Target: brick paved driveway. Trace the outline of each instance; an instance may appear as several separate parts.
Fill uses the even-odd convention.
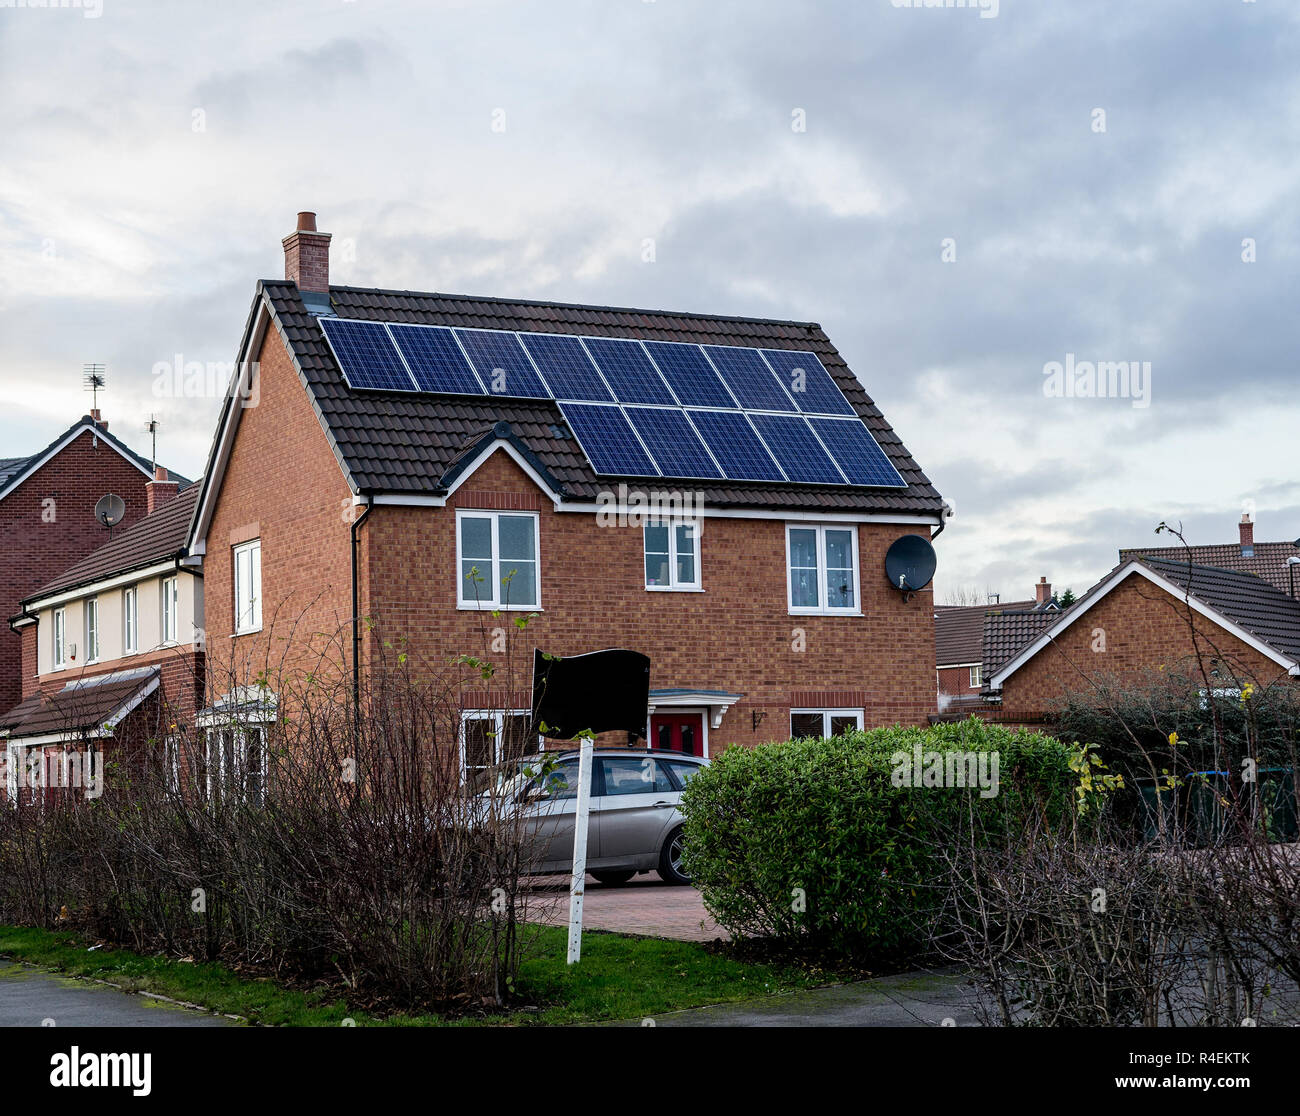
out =
[[[615,886],[603,885],[588,875],[584,896],[584,928],[689,941],[708,941],[728,936],[713,921],[704,909],[699,891],[689,886],[671,886],[663,883],[655,872],[635,876],[628,884]],[[528,895],[530,920],[556,925],[568,925],[568,877],[538,877],[524,886]]]

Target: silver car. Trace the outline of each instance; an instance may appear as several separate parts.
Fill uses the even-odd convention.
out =
[[[690,878],[682,869],[682,818],[679,807],[683,786],[709,761],[677,752],[596,749],[593,759],[586,869],[603,884],[622,884],[637,874],[655,870],[667,884],[690,884]],[[525,830],[532,838],[532,873],[551,874],[572,872],[579,756],[576,751],[549,757],[542,774],[535,774],[544,757],[531,757],[500,778],[494,793],[509,792],[522,810]]]

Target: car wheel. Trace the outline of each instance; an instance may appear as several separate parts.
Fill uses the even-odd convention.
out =
[[[670,832],[663,846],[659,860],[658,873],[666,883],[676,885],[686,885],[691,883],[691,877],[682,870],[681,864],[684,847],[683,836],[683,828],[679,826]]]
[[[592,871],[591,875],[599,882],[606,885],[619,885],[624,884],[631,880],[636,874],[634,870],[621,870],[617,871]]]

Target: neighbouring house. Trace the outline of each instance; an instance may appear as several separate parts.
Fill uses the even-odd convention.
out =
[[[929,538],[944,522],[941,498],[817,324],[347,287],[329,283],[329,238],[305,213],[284,243],[286,279],[259,282],[196,510],[189,550],[203,559],[209,658],[235,684],[211,706],[239,707],[244,686],[267,664],[315,671],[337,658],[343,671],[377,671],[386,645],[430,663],[484,650],[484,640],[533,615],[490,693],[470,694],[460,737],[466,769],[487,766],[528,710],[532,647],[563,655],[621,645],[652,659],[649,741],[656,746],[709,756],[726,746],[883,723],[923,723],[934,706],[933,595],[928,588],[907,599],[887,582],[884,552],[903,533]]]
[[[145,495],[151,512],[26,597],[9,625],[22,642],[22,700],[0,716],[0,739],[6,759],[5,794],[21,802],[78,788],[90,791],[114,749],[154,749],[161,763],[175,766],[175,741],[192,727],[203,696],[203,577],[187,550],[189,528],[199,490],[195,484],[178,494],[179,485],[160,468]]]
[[[1046,719],[1065,695],[1128,679],[1136,683],[1144,676],[1160,670],[1194,676],[1200,671],[1191,632],[1197,632],[1209,681],[1231,690],[1235,680],[1247,679],[1260,686],[1300,676],[1300,602],[1251,573],[1164,559],[1134,559],[1122,562],[1068,608],[1052,616],[1001,622],[986,635],[987,698],[1000,708],[1000,717],[1032,723]]]
[[[1120,549],[1119,561],[1123,563],[1136,558],[1158,558],[1249,573],[1261,578],[1288,595],[1300,594],[1300,576],[1294,568],[1300,564],[1300,540],[1277,542],[1256,542],[1254,538],[1254,514],[1247,512],[1242,514],[1238,527],[1239,539],[1237,543],[1187,546],[1180,545]]]
[[[107,423],[97,409],[84,416],[42,449],[28,455],[0,460],[0,617],[12,617],[23,600],[51,578],[104,543],[108,533],[94,515],[95,503],[110,492],[123,498],[126,513],[117,529],[128,527],[147,512],[146,488],[154,476],[152,464],[109,432]],[[22,697],[22,650],[19,636],[0,627],[0,709],[9,709]]]
[[[939,709],[942,714],[962,707],[979,707],[984,677],[984,634],[987,615],[1006,612],[1053,610],[1057,608],[1050,583],[1043,576],[1035,587],[1035,599],[1003,604],[992,596],[986,605],[938,605],[935,609],[935,647]]]

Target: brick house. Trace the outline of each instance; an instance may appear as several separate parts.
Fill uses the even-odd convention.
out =
[[[305,213],[284,243],[286,279],[259,282],[239,352],[239,374],[221,414],[194,520],[189,550],[203,558],[208,646],[237,683],[275,664],[317,671],[336,648],[344,671],[375,669],[387,640],[430,662],[483,650],[483,629],[503,631],[512,617],[534,614],[500,692],[480,694],[484,711],[465,713],[461,742],[470,768],[491,762],[493,746],[528,709],[532,646],[563,655],[622,645],[652,658],[649,738],[653,744],[711,756],[724,746],[894,722],[923,723],[934,704],[932,592],[906,598],[887,583],[883,555],[900,534],[930,535],[943,523],[941,499],[818,325],[330,286],[328,238]],[[826,408],[841,407],[841,419],[805,423],[780,379],[787,354],[807,364]],[[719,401],[714,412],[687,412],[663,367]],[[748,415],[728,387],[752,372],[744,390],[766,393],[776,414]],[[674,425],[679,437],[649,442],[631,428],[635,421]],[[642,499],[666,503],[665,517],[639,522]],[[810,450],[782,438],[821,431]],[[843,444],[834,439],[866,429],[871,437]],[[238,684],[218,700],[240,702]],[[863,483],[873,467],[885,483]]]
[[[107,533],[93,513],[97,499],[110,492],[122,497],[126,511],[120,527],[128,527],[146,513],[146,487],[153,478],[153,466],[108,431],[108,425],[97,410],[85,415],[41,450],[26,456],[0,459],[0,616],[8,620],[19,610],[20,602],[61,571],[103,544]],[[10,709],[22,696],[20,637],[0,626],[0,709]]]
[[[978,705],[983,688],[984,636],[987,616],[1008,612],[1043,612],[1057,609],[1050,584],[1044,576],[1035,587],[1036,599],[1003,604],[992,599],[988,605],[940,605],[935,607],[935,649],[940,712],[961,706]]]
[[[987,698],[1001,707],[1001,718],[1041,722],[1064,695],[1118,680],[1136,682],[1153,671],[1197,675],[1191,625],[1199,636],[1211,682],[1232,690],[1244,680],[1268,686],[1300,675],[1300,603],[1254,574],[1164,559],[1134,559],[1122,562],[1068,608],[1050,617],[1027,618],[1026,614],[989,627],[986,642]]]
[[[202,579],[197,564],[188,559],[186,547],[198,486],[178,494],[179,485],[160,468],[145,492],[149,513],[24,599],[10,626],[22,641],[22,699],[0,717],[6,777],[1,782],[7,797],[57,794],[67,787],[89,787],[109,749],[155,749],[164,759],[179,737],[192,727],[203,694]]]
[[[1122,563],[1135,558],[1157,558],[1249,573],[1261,578],[1282,592],[1294,595],[1300,594],[1300,578],[1295,571],[1295,566],[1300,564],[1300,541],[1256,542],[1254,536],[1254,513],[1245,512],[1238,525],[1239,537],[1237,543],[1201,545],[1186,547],[1182,545],[1120,549],[1118,560]]]

